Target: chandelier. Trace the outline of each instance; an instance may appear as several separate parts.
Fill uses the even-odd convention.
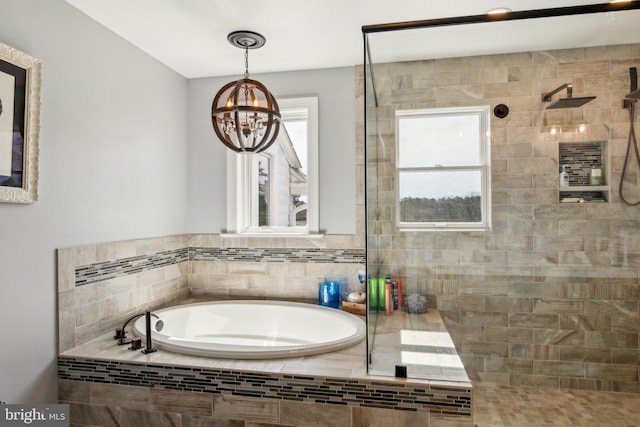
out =
[[[237,152],[252,152],[259,153],[269,148],[276,139],[279,131],[281,117],[277,102],[273,96],[263,84],[255,80],[249,79],[248,64],[248,50],[262,47],[266,41],[265,37],[257,33],[249,31],[236,31],[229,34],[227,38],[231,45],[245,49],[245,72],[243,78],[226,84],[218,91],[213,100],[211,110],[212,123],[215,133],[223,144],[230,149]]]

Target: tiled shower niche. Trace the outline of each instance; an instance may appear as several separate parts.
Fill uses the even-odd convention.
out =
[[[608,157],[607,141],[591,141],[589,142],[559,142],[559,174],[561,165],[567,165],[569,177],[569,187],[559,187],[559,203],[599,203],[608,202],[609,198]],[[600,168],[602,176],[602,185],[590,185],[590,172],[592,168]]]

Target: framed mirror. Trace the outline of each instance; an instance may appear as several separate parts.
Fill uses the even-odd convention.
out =
[[[41,61],[0,42],[0,202],[21,203],[32,203],[38,200],[38,192],[39,124],[41,91]]]

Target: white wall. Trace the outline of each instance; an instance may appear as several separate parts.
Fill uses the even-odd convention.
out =
[[[43,76],[39,201],[31,205],[0,204],[0,349],[0,400],[9,403],[51,403],[57,401],[56,345],[57,337],[55,248],[100,242],[186,233],[187,143],[187,80],[146,55],[61,0],[0,0],[0,41],[42,60]]]
[[[355,79],[353,67],[251,75],[261,82],[278,98],[309,96],[318,96],[319,104],[319,176],[320,230],[330,234],[355,234],[355,101]],[[241,77],[242,64],[240,55],[237,76],[195,79],[189,80],[189,153],[188,226],[190,233],[217,233],[226,228],[226,148],[218,141],[211,124],[211,102],[217,91],[225,84]]]

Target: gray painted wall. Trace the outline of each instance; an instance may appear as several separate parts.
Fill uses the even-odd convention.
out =
[[[319,104],[319,178],[320,230],[330,234],[355,234],[355,104],[355,80],[353,67],[340,68],[251,75],[251,77],[260,81],[278,98],[309,96],[318,96]],[[190,233],[219,233],[226,228],[226,148],[217,140],[212,127],[210,115],[212,98],[224,84],[242,77],[242,59],[239,55],[238,76],[195,79],[189,80],[189,149],[188,228]]]
[[[0,204],[0,326],[0,400],[10,403],[49,403],[57,401],[56,346],[56,248],[99,242],[185,233],[186,228],[187,148],[187,80],[154,60],[61,0],[0,0],[0,41],[40,59],[43,64],[43,78],[39,201],[31,205]]]

